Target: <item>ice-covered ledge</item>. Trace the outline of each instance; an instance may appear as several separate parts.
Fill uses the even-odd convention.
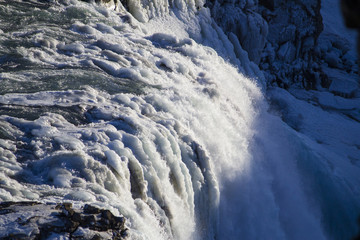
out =
[[[70,203],[50,204],[45,204],[37,202],[26,201],[24,202],[4,202],[0,203],[0,238],[13,239],[42,239],[57,238],[63,237],[73,239],[114,239],[121,240],[127,238],[127,230],[125,227],[125,219],[122,217],[116,217],[108,210],[102,209],[86,204],[82,207],[74,206]]]

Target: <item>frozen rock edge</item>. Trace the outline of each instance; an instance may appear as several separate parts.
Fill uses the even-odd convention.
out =
[[[0,203],[0,215],[4,222],[1,224],[0,233],[0,238],[3,239],[65,239],[118,239],[116,240],[126,239],[128,235],[125,226],[125,218],[115,216],[108,210],[102,209],[86,204],[81,208],[73,206],[71,203],[47,204],[36,202],[4,202]]]

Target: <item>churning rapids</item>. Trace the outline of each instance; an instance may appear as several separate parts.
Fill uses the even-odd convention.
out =
[[[328,112],[319,113],[313,106],[300,104],[281,89],[273,90],[289,108],[303,109],[309,116],[293,115],[306,124],[319,117],[329,120],[317,125],[320,130],[315,133],[303,134],[288,126],[269,106],[265,97],[264,77],[256,65],[244,59],[235,67],[222,57],[226,51],[243,51],[240,46],[233,45],[212,19],[201,1],[184,0],[143,2],[147,9],[140,7],[140,1],[128,0],[132,15],[120,6],[115,11],[105,6],[75,1],[50,2],[22,1],[0,1],[0,95],[0,200],[5,201],[34,200],[44,202],[68,201],[78,205],[90,203],[126,217],[131,239],[227,239],[346,239],[356,234],[356,219],[359,213],[360,170],[358,161],[346,160],[349,154],[359,158],[359,125]],[[340,140],[327,142],[326,137],[341,134]],[[345,127],[331,127],[335,121],[343,121]]]

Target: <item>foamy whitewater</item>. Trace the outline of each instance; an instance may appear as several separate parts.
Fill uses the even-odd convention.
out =
[[[283,89],[275,88],[268,92],[282,109],[270,108],[265,96],[264,77],[256,65],[249,61],[240,46],[232,43],[215,23],[201,1],[141,1],[130,0],[129,9],[113,5],[105,6],[75,1],[50,2],[0,1],[0,60],[1,64],[0,77],[0,201],[19,201],[32,200],[48,203],[68,201],[80,207],[87,203],[111,210],[114,214],[124,216],[131,239],[218,239],[349,239],[357,233],[356,220],[360,213],[360,123],[342,115],[324,110],[308,101],[300,101]],[[360,101],[354,99],[342,104],[350,109],[359,108]],[[222,58],[229,52],[238,52],[237,66],[230,64],[237,57]],[[333,99],[323,93],[316,97],[330,104]],[[285,110],[291,126],[283,122],[279,116]],[[6,220],[0,217],[0,237],[8,233],[1,226]],[[25,230],[12,228],[13,233]]]

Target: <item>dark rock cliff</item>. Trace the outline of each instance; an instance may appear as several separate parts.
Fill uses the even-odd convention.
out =
[[[357,29],[358,33],[358,40],[357,44],[358,44],[357,48],[358,52],[358,56],[360,56],[360,1],[354,0],[341,0],[341,6],[345,21],[345,23],[347,27]]]
[[[358,71],[354,60],[349,58],[349,45],[343,37],[334,35],[332,39],[325,39],[326,44],[322,43],[320,36],[324,30],[324,26],[321,11],[321,0],[293,0],[289,1],[271,0],[237,0],[233,1],[213,0],[208,0],[206,6],[210,8],[212,17],[228,36],[231,32],[236,35],[242,47],[248,54],[249,59],[258,65],[264,72],[269,86],[279,86],[285,88],[294,87],[308,90],[312,89],[326,91],[345,97],[353,97],[357,94],[359,87],[356,79]],[[358,28],[358,6],[347,6],[350,4],[354,5],[358,1],[344,0],[344,9],[349,27]],[[349,82],[343,79],[350,79]]]
[[[307,89],[312,89],[316,87],[312,74],[314,72],[318,72],[316,49],[318,38],[323,29],[322,18],[320,12],[321,0],[282,1],[274,0],[270,4],[266,3],[258,9],[267,21],[269,26],[269,33],[267,37],[267,42],[261,60],[260,67],[268,73],[268,78],[270,83],[276,82],[280,86],[285,88],[292,84],[298,84]]]
[[[314,88],[312,80],[305,76],[312,72],[314,67],[313,63],[316,57],[315,48],[318,37],[323,28],[320,10],[321,0],[299,0],[293,1],[265,0],[256,1],[248,0],[239,0],[231,2],[210,0],[207,4],[211,10],[212,15],[219,26],[221,26],[226,33],[232,32],[237,36],[240,41],[241,45],[248,53],[249,59],[259,65],[267,74],[268,83],[271,84],[275,83],[282,87],[287,87],[291,84],[300,83],[306,88]]]

